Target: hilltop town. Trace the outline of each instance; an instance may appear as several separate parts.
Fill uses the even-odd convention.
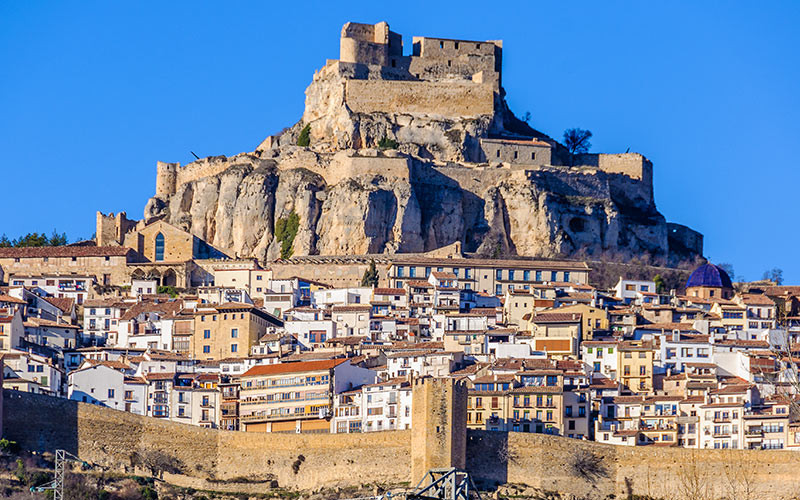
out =
[[[651,163],[638,153],[571,155],[561,144],[517,119],[506,106],[502,84],[502,42],[414,37],[411,56],[388,25],[347,23],[341,31],[340,60],[327,61],[307,89],[304,118],[296,125],[263,141],[253,153],[202,159],[185,166],[158,162],[155,191],[141,220],[97,212],[95,240],[68,245],[0,249],[0,376],[7,400],[20,406],[25,392],[157,420],[246,435],[280,433],[276,444],[311,443],[316,435],[419,431],[422,449],[448,432],[429,422],[443,414],[448,429],[467,428],[474,436],[530,434],[648,450],[800,450],[797,344],[800,333],[800,287],[771,282],[735,283],[723,268],[707,262],[695,266],[685,282],[668,288],[660,277],[620,275],[612,287],[590,280],[591,263],[568,258],[577,254],[647,255],[666,264],[702,258],[702,234],[666,220],[655,208]],[[448,465],[464,467],[465,450],[448,442]],[[297,460],[278,480],[299,484]],[[188,472],[196,477],[232,464],[215,463]],[[432,393],[445,394],[447,403],[438,408]],[[622,477],[608,488],[620,493]],[[428,455],[419,463],[440,464]]]

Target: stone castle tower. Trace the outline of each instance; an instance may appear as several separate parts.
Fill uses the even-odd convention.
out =
[[[413,486],[422,479],[429,469],[453,467],[464,470],[466,459],[466,426],[467,388],[464,383],[451,378],[426,378],[414,379],[412,390],[413,404],[412,426],[413,432],[411,445],[412,455],[412,475],[411,479]]]

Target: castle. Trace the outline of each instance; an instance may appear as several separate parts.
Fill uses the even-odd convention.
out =
[[[278,254],[271,232],[275,221],[293,211],[301,217],[301,239],[294,247],[294,255],[327,255],[428,252],[460,242],[466,252],[488,253],[499,247],[503,254],[549,257],[564,256],[577,251],[649,254],[672,261],[702,255],[702,235],[686,226],[667,222],[655,207],[652,163],[640,153],[570,155],[563,145],[514,116],[506,104],[502,81],[503,42],[413,37],[410,53],[405,53],[401,34],[391,31],[387,23],[367,24],[349,22],[341,29],[339,60],[327,60],[306,90],[304,117],[296,125],[262,141],[253,152],[204,158],[183,166],[177,163],[157,162],[156,193],[145,208],[145,221],[161,217],[228,255],[273,260]],[[243,199],[239,185],[255,191],[247,198],[283,199],[291,193],[297,198],[271,206]],[[542,193],[549,194],[536,210],[549,212],[525,221],[525,205]],[[440,211],[443,193],[449,192],[461,209]],[[302,129],[307,128],[311,145],[298,148],[297,140]],[[343,198],[366,190],[374,194],[345,203]],[[254,236],[240,233],[240,226],[257,232]],[[206,206],[214,220],[197,211]],[[375,229],[364,226],[366,220],[379,223]],[[272,210],[270,221],[256,220]]]

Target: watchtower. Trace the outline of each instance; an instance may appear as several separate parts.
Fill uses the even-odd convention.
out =
[[[157,164],[156,196],[165,199],[170,197],[175,193],[177,186],[177,170],[181,165],[178,163],[159,162]]]
[[[454,467],[460,469],[465,468],[466,456],[466,423],[467,389],[465,384],[450,378],[435,378],[425,377],[413,380],[412,395],[413,404],[411,453],[412,465],[412,484],[419,482],[430,469]]]

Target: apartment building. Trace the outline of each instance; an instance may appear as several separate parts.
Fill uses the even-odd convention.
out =
[[[199,308],[194,316],[194,325],[189,352],[194,359],[215,360],[229,358],[248,357],[251,348],[267,331],[269,327],[283,327],[283,321],[250,304],[228,303],[205,308]]]
[[[84,345],[117,345],[117,340],[118,324],[119,320],[128,307],[134,304],[122,302],[120,299],[91,299],[84,302],[83,317],[84,317],[82,339]]]
[[[523,370],[514,374],[495,374],[476,378],[468,395],[467,424],[469,428],[503,431],[545,433],[586,440],[590,434],[590,414],[591,405],[588,385],[565,384],[564,370],[556,369]]]
[[[617,370],[618,378],[624,388],[631,392],[644,394],[652,392],[653,388],[653,364],[654,352],[653,343],[646,341],[621,341],[618,346],[618,358],[619,365]]]
[[[330,424],[328,418],[333,416],[334,398],[341,393],[362,385],[374,383],[376,376],[374,371],[351,365],[349,359],[334,359],[332,360],[306,361],[256,366],[244,373],[240,379],[240,429],[249,432],[330,432]]]
[[[501,296],[509,289],[522,289],[535,283],[550,282],[567,282],[584,284],[588,282],[589,266],[583,262],[558,261],[514,260],[474,259],[454,258],[442,259],[406,256],[396,257],[391,263],[388,273],[389,285],[396,288],[402,288],[408,280],[428,279],[433,272],[445,272],[454,274],[458,280],[458,287]]]
[[[411,387],[407,379],[397,378],[373,384],[368,384],[352,390],[343,392],[334,398],[334,413],[331,422],[331,432],[338,433],[369,432],[386,430],[411,429],[412,397]]]

